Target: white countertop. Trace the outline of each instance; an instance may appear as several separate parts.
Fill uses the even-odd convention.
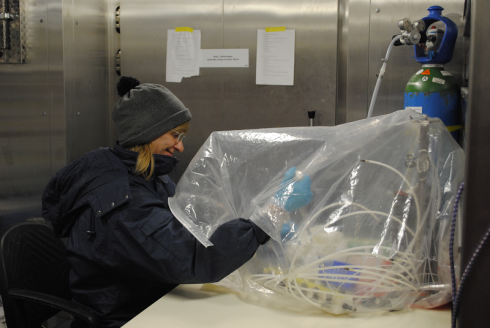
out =
[[[429,310],[414,309],[355,317],[345,315],[337,316],[327,314],[307,315],[253,304],[242,300],[238,295],[223,288],[206,284],[204,285],[181,285],[170,293],[160,299],[124,326],[124,328],[148,328],[159,327],[200,328],[204,326],[216,328],[232,328],[275,327],[287,328],[291,327],[318,328],[322,327],[335,328],[372,328],[388,327],[427,328],[450,328],[451,314],[448,306],[441,309]]]

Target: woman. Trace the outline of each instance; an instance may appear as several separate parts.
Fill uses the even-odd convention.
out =
[[[179,284],[186,283],[205,283],[219,281],[249,260],[260,245],[268,241],[269,237],[257,226],[249,220],[237,219],[224,224],[217,229],[210,239],[214,247],[204,248],[173,215],[169,209],[168,200],[175,192],[175,185],[168,176],[178,162],[173,153],[184,151],[183,139],[189,128],[190,112],[166,87],[155,84],[141,84],[135,79],[123,76],[118,84],[118,92],[121,97],[113,109],[112,116],[120,139],[113,149],[103,148],[92,151],[59,171],[50,181],[43,196],[43,217],[50,221],[57,236],[68,238],[67,255],[72,267],[70,275],[70,286],[74,296],[74,301],[95,310],[102,318],[104,327],[120,327]]]

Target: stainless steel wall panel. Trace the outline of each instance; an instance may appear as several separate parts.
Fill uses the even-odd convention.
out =
[[[148,0],[138,2],[127,0],[121,0],[121,25],[122,75],[133,75],[143,81],[151,81],[155,83],[165,83],[166,52],[167,44],[167,30],[182,26],[188,26],[202,31],[202,48],[209,47],[222,47],[222,0],[207,0],[203,1],[189,0],[174,1]],[[187,89],[181,85],[187,84],[191,79],[183,79],[183,84],[173,83],[174,89]]]
[[[369,74],[368,78],[369,88],[368,107],[376,83],[377,75],[382,65],[381,59],[385,57],[388,46],[393,36],[400,33],[397,24],[398,20],[407,17],[413,20],[420,19],[428,15],[427,8],[432,5],[423,0],[372,0],[370,10],[369,65]],[[413,46],[394,47],[388,62],[385,75],[382,82],[373,112],[373,116],[385,114],[404,108],[404,90],[407,82],[413,74],[422,67],[414,58]],[[445,66],[461,85],[461,76],[463,59],[462,28],[461,18],[463,14],[464,0],[441,0],[436,3],[445,8],[442,14],[453,20],[457,24],[459,31],[458,39],[452,61]]]
[[[345,73],[346,77],[346,84],[350,88],[346,88],[345,97],[346,109],[345,122],[337,121],[338,124],[355,121],[366,117],[367,113],[369,95],[368,86],[369,60],[368,51],[369,53],[369,27],[370,21],[369,17],[370,7],[370,2],[363,0],[349,0],[346,22],[347,28],[347,36],[345,40],[347,51],[345,56],[348,66]]]
[[[26,49],[27,55],[25,64],[0,64],[0,214],[0,222],[2,226],[18,218],[40,215],[40,200],[39,196],[51,172],[50,167],[50,144],[48,54],[46,46],[48,40],[46,1],[26,0],[25,5],[26,39]]]
[[[121,0],[121,28],[122,74],[136,77],[142,82],[150,82],[163,84],[176,94],[191,111],[193,118],[183,154],[177,155],[182,161],[171,177],[178,180],[195,153],[212,131],[220,130],[260,128],[264,127],[309,125],[307,110],[317,110],[316,124],[331,125],[335,124],[337,42],[337,0],[282,1],[274,0],[241,2],[234,0],[187,0],[179,2],[148,0],[138,2]],[[200,68],[200,76],[182,79],[182,83],[165,83],[167,30],[181,26],[188,26],[201,31],[202,38],[201,49],[249,48],[249,68]],[[255,82],[257,30],[270,26],[285,26],[296,31],[295,86],[257,86]]]
[[[107,1],[93,0],[75,0],[64,5],[64,23],[63,30],[67,32],[64,37],[65,61],[65,85],[67,129],[67,160],[71,161],[91,150],[104,146],[110,146],[110,135],[109,72],[107,29],[107,20],[108,10]]]
[[[309,125],[307,111],[316,110],[315,124],[320,125],[335,125],[337,47],[337,1],[322,1],[316,0],[300,1],[292,0],[286,1],[272,0],[264,1],[260,0],[252,1],[225,0],[224,17],[224,48],[248,48],[250,53],[249,69],[234,68],[223,70],[224,102],[224,124],[227,129],[245,129]],[[256,71],[257,29],[263,29],[274,26],[284,26],[288,29],[295,30],[295,61],[294,86],[255,85]]]
[[[348,39],[348,30],[349,8],[349,0],[339,0],[338,5],[338,23],[337,46],[337,90],[336,101],[335,124],[345,123],[346,121],[347,110],[346,105],[346,94],[347,88],[345,87],[347,84],[347,59],[348,49],[347,45]]]
[[[63,31],[62,8],[62,0],[47,0],[48,39],[48,60],[49,98],[50,106],[49,111],[50,133],[50,149],[51,175],[53,175],[67,163],[66,153],[66,122],[64,94],[63,57]]]

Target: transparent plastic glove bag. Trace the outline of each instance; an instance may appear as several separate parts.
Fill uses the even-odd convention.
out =
[[[258,303],[302,311],[309,309],[324,311],[335,314],[397,310],[410,306],[426,308],[438,306],[450,301],[450,283],[448,245],[451,216],[457,190],[463,178],[464,154],[440,120],[428,118],[407,109],[390,114],[332,127],[303,127],[214,132],[200,149],[179,182],[175,196],[169,200],[172,212],[204,245],[212,247],[208,239],[220,224],[240,217],[251,219],[272,237],[271,241],[260,247],[253,259],[219,283]]]

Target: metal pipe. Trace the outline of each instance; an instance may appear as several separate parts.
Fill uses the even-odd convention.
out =
[[[384,75],[387,63],[388,60],[391,52],[391,50],[395,42],[399,40],[399,39],[403,36],[399,35],[392,39],[387,51],[386,56],[383,60],[382,58],[383,64],[380,70],[375,88],[371,102],[368,112],[368,116],[366,117],[370,118],[372,115],[377,96],[381,82],[382,79]]]

